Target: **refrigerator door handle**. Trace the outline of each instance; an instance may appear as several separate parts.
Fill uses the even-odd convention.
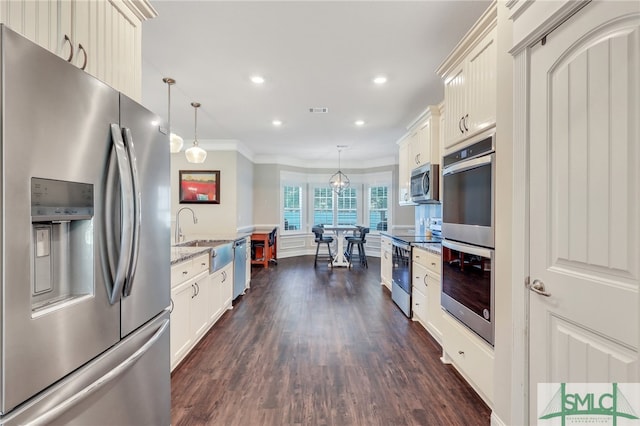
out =
[[[133,191],[134,215],[133,227],[132,252],[123,293],[124,297],[129,296],[131,293],[138,260],[140,244],[140,228],[142,219],[141,204],[141,196],[136,154],[135,148],[130,128],[124,128],[122,132],[124,137],[125,144],[128,154],[131,167]]]
[[[137,350],[121,363],[109,372],[59,404],[53,407],[46,412],[26,424],[30,426],[49,424],[71,407],[89,396],[122,374],[128,369],[137,361],[158,341],[169,325],[170,321],[166,318],[156,333]]]
[[[132,221],[135,214],[135,210],[133,192],[133,185],[131,175],[131,168],[126,148],[123,141],[121,130],[118,124],[111,124],[111,133],[114,144],[118,166],[118,171],[120,176],[121,202],[121,206],[123,219],[121,224],[120,249],[112,291],[110,298],[110,303],[114,304],[120,300],[122,296],[122,292],[130,264],[134,233]]]

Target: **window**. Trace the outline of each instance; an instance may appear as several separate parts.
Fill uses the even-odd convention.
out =
[[[284,202],[283,206],[284,220],[284,231],[293,230],[300,230],[302,227],[302,211],[301,207],[302,203],[302,188],[299,186],[289,186],[285,185],[283,191],[283,198]]]
[[[337,197],[337,225],[356,225],[357,221],[357,190],[352,187],[344,190]]]
[[[321,224],[328,225],[361,225],[368,226],[373,234],[391,228],[393,210],[391,204],[393,192],[391,172],[381,172],[361,174],[354,173],[350,174],[351,186],[347,188],[338,196],[328,184],[329,177],[322,174],[301,173],[290,171],[281,171],[280,178],[281,192],[280,211],[281,229],[283,233],[297,234],[310,232],[311,227]]]
[[[313,210],[313,225],[326,224],[333,224],[333,190],[329,187],[314,187]]]
[[[369,188],[369,225],[372,230],[383,231],[387,231],[388,213],[388,197],[389,195],[387,186],[373,186]]]

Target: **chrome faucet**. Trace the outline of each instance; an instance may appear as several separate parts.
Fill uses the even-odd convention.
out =
[[[193,224],[197,224],[198,220],[196,216],[194,211],[191,208],[187,207],[183,207],[178,210],[176,214],[175,233],[175,242],[176,244],[180,242],[184,236],[182,233],[179,222],[180,214],[184,209],[191,211],[193,218]]]

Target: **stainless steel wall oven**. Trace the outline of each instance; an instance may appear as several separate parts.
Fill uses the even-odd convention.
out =
[[[495,168],[494,139],[495,133],[483,134],[473,143],[465,148],[444,156],[442,211],[443,216],[442,233],[445,238],[469,243],[487,247],[494,247],[494,192]]]
[[[494,230],[495,219],[494,212],[495,164],[495,130],[492,129],[476,137],[464,148],[444,156],[443,181],[442,234],[444,238],[442,245],[442,286],[441,301],[442,307],[493,346],[494,340],[494,250],[495,245]]]
[[[494,309],[494,250],[451,241],[443,240],[442,245],[442,285],[441,304],[448,312],[466,325],[488,342],[493,345],[494,339],[493,315]]]

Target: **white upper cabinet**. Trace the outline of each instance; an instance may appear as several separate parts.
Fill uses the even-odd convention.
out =
[[[132,2],[128,0],[3,0],[0,4],[0,22],[101,80],[139,102],[141,96],[141,23],[156,16],[156,12],[146,0]]]
[[[412,169],[410,137],[399,142],[399,193],[399,205],[411,205],[415,204],[411,201],[410,186],[410,174]]]
[[[497,89],[496,81],[497,51],[496,47],[497,39],[497,18],[496,5],[494,2],[440,67],[437,71],[444,81],[445,89],[445,116],[443,133],[444,141],[444,148],[448,148],[465,139],[495,124]]]
[[[411,170],[429,163],[434,164],[439,164],[441,160],[440,145],[440,110],[438,106],[428,106],[424,112],[417,118],[409,128],[408,136],[399,142],[399,205],[415,205],[411,198],[410,188]]]
[[[410,140],[411,153],[410,160],[410,170],[428,163],[435,164],[440,164],[439,133],[440,114],[438,106],[429,106],[420,118],[412,133]]]

